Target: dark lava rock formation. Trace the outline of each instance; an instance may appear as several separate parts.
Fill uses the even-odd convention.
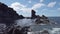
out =
[[[31,18],[33,19],[37,17],[35,14],[36,13],[33,9],[31,12]]]
[[[0,2],[0,23],[13,23],[13,21],[17,19],[21,19],[24,18],[21,14],[20,16],[16,13],[17,12],[3,3]]]
[[[40,23],[47,24],[49,23],[49,21],[48,17],[47,17],[43,15],[41,16],[43,17],[38,17],[35,22],[37,23],[35,24],[42,24]]]

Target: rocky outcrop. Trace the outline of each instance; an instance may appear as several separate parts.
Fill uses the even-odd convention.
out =
[[[42,19],[47,19],[49,18],[44,15],[42,15]]]
[[[37,17],[36,21],[34,22],[37,24],[42,24],[40,23],[47,24],[49,23],[49,20],[46,16],[42,15],[42,17]]]
[[[21,19],[24,18],[22,15],[20,16],[16,13],[17,12],[3,3],[0,2],[0,23],[13,23],[13,21],[17,19]]]
[[[42,34],[48,34],[50,33],[46,30],[44,30],[44,31],[40,33]]]
[[[27,32],[28,32],[30,27],[25,26],[27,27],[15,26],[14,27],[10,27],[7,32],[7,34],[27,34]]]
[[[19,19],[21,19],[26,18],[22,15],[19,15]]]
[[[33,9],[31,12],[32,13],[31,16],[32,19],[36,18],[35,12],[36,13]]]

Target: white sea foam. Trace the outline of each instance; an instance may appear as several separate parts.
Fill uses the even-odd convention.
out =
[[[52,28],[54,29],[50,31],[50,34],[60,34],[60,28]]]
[[[60,34],[60,28],[53,28],[53,30],[47,30],[49,32],[49,34]],[[41,33],[41,31],[38,31],[38,32],[36,31],[36,32],[28,32],[28,34],[38,34]],[[43,31],[42,32],[43,32]]]

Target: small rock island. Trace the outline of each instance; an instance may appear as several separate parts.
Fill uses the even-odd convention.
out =
[[[36,13],[33,9],[31,12],[31,19],[36,19],[35,23],[36,21],[36,24],[44,23],[42,24],[48,24],[49,22],[48,16],[47,18],[45,15],[40,16],[35,14]]]

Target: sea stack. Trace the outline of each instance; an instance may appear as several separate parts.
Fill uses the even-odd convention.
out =
[[[31,12],[31,17],[32,19],[36,18],[35,12],[36,13],[33,9]]]

